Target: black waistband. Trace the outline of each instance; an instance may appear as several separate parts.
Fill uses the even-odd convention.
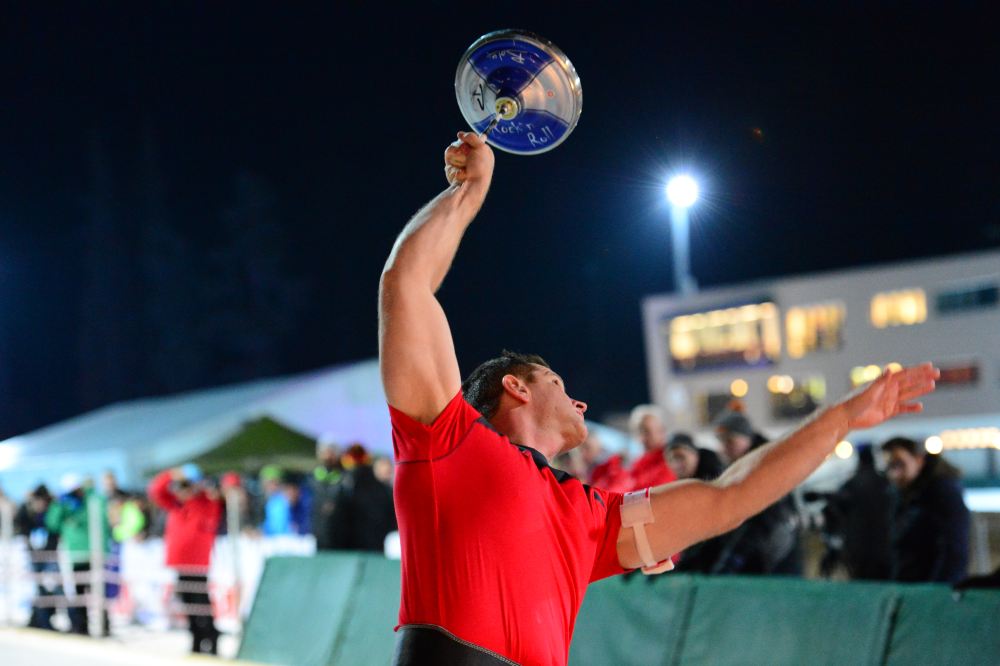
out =
[[[482,648],[461,640],[439,627],[428,625],[407,625],[399,629],[394,658],[393,662],[394,666],[434,666],[446,664],[450,666],[516,666],[515,662]]]

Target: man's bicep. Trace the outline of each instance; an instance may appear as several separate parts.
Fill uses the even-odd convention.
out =
[[[461,379],[449,325],[442,307],[430,290],[418,287],[412,288],[396,283],[391,277],[383,276],[379,303],[380,325],[380,364],[382,379],[388,403],[411,418],[424,423],[431,423],[461,388]]]
[[[725,489],[710,482],[688,480],[666,484],[653,489],[650,498],[655,522],[645,525],[646,534],[653,554],[658,562],[672,556],[694,544],[735,528],[739,523],[729,505],[730,499]],[[617,546],[619,559],[622,565],[629,568],[642,566],[636,547],[633,527],[620,529]]]

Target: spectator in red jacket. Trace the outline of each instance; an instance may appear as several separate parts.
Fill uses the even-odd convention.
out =
[[[629,468],[629,491],[655,486],[675,481],[677,477],[666,461],[664,452],[667,442],[667,430],[661,410],[653,405],[639,405],[633,409],[630,418],[630,429],[643,446],[644,452]]]
[[[664,452],[667,441],[667,433],[661,410],[653,405],[639,405],[632,410],[629,421],[630,430],[633,436],[641,442],[645,452],[627,468],[621,455],[613,455],[591,469],[589,478],[592,486],[615,492],[628,492],[667,483],[676,480],[676,476],[665,460]]]
[[[167,566],[176,569],[178,574],[177,591],[187,616],[192,637],[192,650],[196,653],[217,654],[218,629],[214,625],[207,581],[211,553],[222,516],[222,503],[217,490],[206,485],[197,466],[190,464],[165,471],[155,477],[149,487],[149,495],[152,501],[168,513],[164,538]]]

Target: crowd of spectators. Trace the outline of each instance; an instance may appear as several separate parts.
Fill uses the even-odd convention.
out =
[[[393,465],[389,459],[372,456],[361,444],[353,444],[344,451],[333,445],[320,446],[317,466],[309,473],[266,465],[254,475],[229,471],[216,477],[203,474],[196,464],[187,464],[158,473],[143,492],[122,490],[111,472],[103,474],[99,483],[77,474],[64,475],[55,494],[44,484],[37,485],[14,511],[15,534],[25,539],[36,587],[35,598],[28,624],[32,628],[55,630],[52,621],[57,607],[65,605],[71,634],[90,635],[87,601],[91,592],[95,548],[103,554],[104,599],[113,599],[118,593],[119,554],[122,542],[163,536],[166,566],[177,572],[176,594],[192,635],[192,652],[215,654],[220,633],[214,624],[207,577],[216,537],[235,529],[249,536],[314,536],[317,550],[356,550],[382,552],[387,535],[396,530],[392,496]],[[73,594],[67,595],[59,569],[60,555],[72,568]],[[110,629],[105,609],[102,627],[106,635]],[[104,535],[100,545],[90,543],[95,534]]]
[[[318,550],[354,550],[383,552],[386,536],[397,529],[392,496],[393,464],[388,458],[375,457],[356,443],[343,451],[335,445],[319,446],[317,463],[310,473],[266,465],[255,474],[225,473],[216,478],[204,475],[196,465],[189,464],[160,472],[142,493],[120,489],[112,473],[104,473],[99,484],[75,474],[65,475],[55,495],[43,484],[35,488],[15,511],[15,530],[26,539],[37,590],[28,626],[53,630],[54,598],[64,596],[56,548],[72,566],[75,597],[84,600],[91,591],[92,535],[105,534],[101,548],[108,571],[115,572],[122,542],[163,535],[166,565],[177,572],[176,594],[187,617],[194,652],[216,653],[219,631],[213,623],[207,578],[215,538],[234,528],[253,536],[313,535]],[[861,447],[856,473],[833,494],[806,496],[806,500],[825,502],[821,532],[827,549],[819,566],[822,576],[841,571],[852,579],[959,583],[967,574],[970,515],[963,502],[958,471],[940,456],[929,454],[915,441],[897,437],[881,445],[882,473],[876,463],[879,452]],[[621,493],[690,478],[709,482],[724,474],[727,466],[767,442],[735,404],[714,420],[715,446],[699,446],[689,433],[669,431],[662,411],[645,404],[632,411],[629,428],[643,450],[633,461],[620,452],[609,456],[597,436],[591,435],[585,443],[553,463],[595,486]],[[691,547],[674,558],[677,570],[706,574],[803,574],[803,512],[799,504],[789,495],[732,531]],[[66,607],[71,633],[89,634],[87,608],[80,602]],[[105,596],[117,594],[116,578],[109,576]],[[101,516],[99,532],[90,522],[93,515]]]
[[[859,448],[856,472],[837,492],[829,494],[806,493],[801,499],[790,494],[734,530],[691,547],[674,558],[677,570],[705,574],[768,574],[802,576],[804,568],[803,533],[808,522],[804,500],[825,502],[819,526],[826,549],[820,564],[821,575],[863,580],[960,583],[967,575],[970,515],[964,503],[958,470],[940,456],[926,452],[921,444],[906,438],[892,438],[875,451],[870,446]],[[553,463],[596,487],[622,493],[683,479],[715,480],[730,464],[767,443],[767,438],[757,432],[739,403],[733,403],[713,420],[715,447],[698,446],[688,432],[669,433],[663,413],[656,406],[640,405],[633,410],[630,420],[631,435],[642,444],[641,454],[630,463],[622,453],[607,454],[594,434],[578,449],[562,455]],[[884,472],[876,465],[877,455],[881,455]]]

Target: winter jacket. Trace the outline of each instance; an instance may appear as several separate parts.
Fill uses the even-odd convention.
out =
[[[200,491],[185,502],[181,502],[169,487],[172,480],[169,470],[157,475],[150,484],[148,491],[151,500],[168,513],[164,537],[166,549],[166,564],[170,567],[204,570],[208,568],[212,549],[222,515],[222,500],[210,498],[204,491]]]
[[[331,522],[332,528],[333,549],[341,549],[383,552],[385,536],[398,529],[394,508],[392,488],[375,477],[371,465],[361,465],[342,476]]]
[[[922,470],[909,486],[896,493],[890,537],[890,563],[891,579],[899,581],[957,582],[966,576],[969,556],[968,550],[970,515],[964,503],[958,470],[938,456],[927,454]]]
[[[106,500],[92,490],[86,490],[66,494],[51,503],[45,517],[45,526],[51,533],[58,534],[61,549],[68,552],[70,561],[74,564],[89,562],[91,555],[90,527],[88,517],[88,503],[93,499],[97,504],[100,518],[104,552],[108,553],[108,542],[111,533],[107,515]]]
[[[633,463],[629,470],[630,481],[628,490],[632,491],[660,485],[677,480],[676,475],[665,461],[663,449],[648,450]]]
[[[793,499],[788,495],[747,520],[735,530],[718,537],[719,552],[716,560],[708,573],[801,575],[803,556],[800,543],[801,520]],[[755,433],[750,451],[767,444],[767,439]]]

